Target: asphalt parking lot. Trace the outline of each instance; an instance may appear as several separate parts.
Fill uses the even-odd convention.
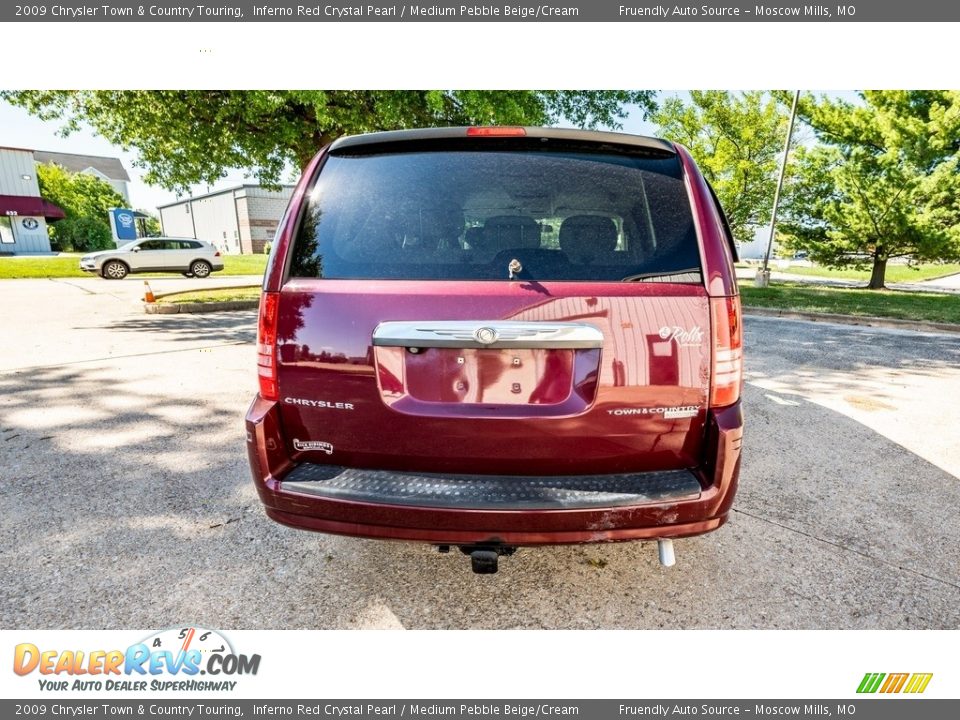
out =
[[[431,547],[324,536],[287,529],[264,517],[247,469],[242,416],[255,391],[255,312],[147,316],[135,305],[142,281],[0,281],[6,343],[0,358],[0,496],[4,521],[0,533],[0,624],[4,628],[160,628],[187,621],[224,629],[295,628],[956,628],[960,626],[960,442],[960,337],[748,317],[747,322],[746,432],[740,493],[730,522],[712,535],[676,542],[677,566],[666,570],[657,564],[655,544],[635,543],[520,550],[493,576],[474,576],[460,554],[440,555]]]

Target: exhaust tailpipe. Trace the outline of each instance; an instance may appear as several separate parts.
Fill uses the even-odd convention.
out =
[[[665,567],[671,567],[675,565],[676,561],[674,551],[672,539],[660,539],[658,542],[658,552],[660,564]]]

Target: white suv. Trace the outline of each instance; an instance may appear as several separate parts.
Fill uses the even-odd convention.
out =
[[[129,273],[158,272],[179,272],[188,277],[206,278],[211,272],[223,270],[224,265],[219,251],[210,243],[190,238],[153,237],[140,239],[116,249],[86,254],[80,260],[80,270],[98,274],[107,279],[123,279]]]

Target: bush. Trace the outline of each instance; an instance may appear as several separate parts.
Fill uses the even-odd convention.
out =
[[[269,255],[271,251],[272,247],[272,242],[266,242],[264,246],[263,252],[265,255]]]
[[[52,238],[62,251],[74,251],[85,252],[108,249],[115,247],[110,228],[108,224],[95,218],[81,217],[77,218],[66,218],[54,224]]]

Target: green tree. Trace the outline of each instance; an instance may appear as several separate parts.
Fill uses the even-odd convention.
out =
[[[68,217],[92,217],[108,224],[108,213],[111,208],[125,207],[126,201],[110,184],[95,176],[83,173],[73,173],[56,164],[38,164],[37,169],[37,177],[41,196],[62,208]]]
[[[126,201],[110,184],[92,175],[81,173],[72,173],[55,164],[39,164],[37,168],[37,177],[41,196],[57,205],[65,211],[66,219],[52,224],[50,228],[51,240],[63,250],[75,249],[82,251],[94,249],[103,249],[112,245],[112,234],[110,230],[108,215],[111,208],[125,207]]]
[[[725,91],[691,91],[689,101],[677,97],[667,98],[651,116],[663,136],[687,147],[720,200],[734,235],[739,240],[750,239],[755,228],[770,222],[779,156],[782,152],[787,128],[787,117],[782,105],[770,94],[756,91],[737,93]]]
[[[54,239],[61,250],[85,252],[113,248],[114,243],[110,227],[104,222],[91,217],[68,217],[57,222],[53,227]]]
[[[162,235],[162,226],[158,217],[154,214],[145,209],[137,209],[138,212],[146,216],[144,220],[145,230],[146,235],[150,237],[156,237]]]
[[[864,91],[862,106],[836,99],[804,97],[797,112],[812,127],[823,145],[798,151],[781,227],[788,247],[807,250],[813,260],[831,266],[872,267],[869,289],[883,289],[887,263],[891,258],[905,257],[913,261],[936,261],[960,258],[960,91]]]
[[[551,124],[562,120],[584,127],[619,127],[627,104],[637,104],[645,114],[654,108],[654,91],[181,91],[11,91],[0,93],[3,98],[41,118],[65,120],[65,134],[86,124],[111,142],[126,149],[135,148],[147,182],[180,191],[195,183],[214,183],[230,168],[249,168],[263,185],[277,185],[288,162],[302,168],[321,146],[344,134],[416,127],[487,124]]]

